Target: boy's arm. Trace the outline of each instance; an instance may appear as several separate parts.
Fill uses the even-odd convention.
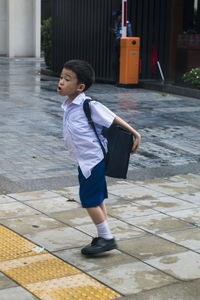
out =
[[[133,146],[131,153],[131,154],[135,154],[137,151],[140,145],[141,137],[139,133],[127,123],[122,119],[117,116],[116,116],[113,122],[113,123],[118,124],[123,127],[130,131],[134,136],[135,138]]]

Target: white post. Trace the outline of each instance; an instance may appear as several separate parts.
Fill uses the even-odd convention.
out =
[[[162,70],[162,69],[158,60],[157,63],[161,76],[163,83],[165,80],[164,76]]]
[[[34,25],[33,23],[34,28],[35,42],[34,48],[35,47],[34,51],[35,57],[40,58],[41,38],[41,0],[33,0],[34,2],[34,10],[35,14],[33,19]]]
[[[122,0],[122,37],[126,37],[127,35],[127,28],[126,30],[127,22],[126,24],[127,18],[127,0]]]

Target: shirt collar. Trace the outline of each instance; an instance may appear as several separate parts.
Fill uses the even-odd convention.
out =
[[[64,111],[66,111],[69,105],[73,104],[78,105],[80,105],[86,97],[85,93],[82,92],[82,93],[77,96],[71,103],[68,103],[68,97],[61,106]]]

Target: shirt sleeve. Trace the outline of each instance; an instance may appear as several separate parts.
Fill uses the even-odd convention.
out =
[[[90,103],[91,115],[93,122],[102,126],[108,127],[107,128],[111,126],[116,116],[116,114],[114,113],[105,106],[102,104],[96,101],[91,101]]]

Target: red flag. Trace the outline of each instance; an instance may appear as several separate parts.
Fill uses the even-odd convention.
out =
[[[152,55],[151,66],[151,70],[153,74],[156,74],[157,72],[157,66],[158,58],[155,46],[153,44],[152,47]]]

